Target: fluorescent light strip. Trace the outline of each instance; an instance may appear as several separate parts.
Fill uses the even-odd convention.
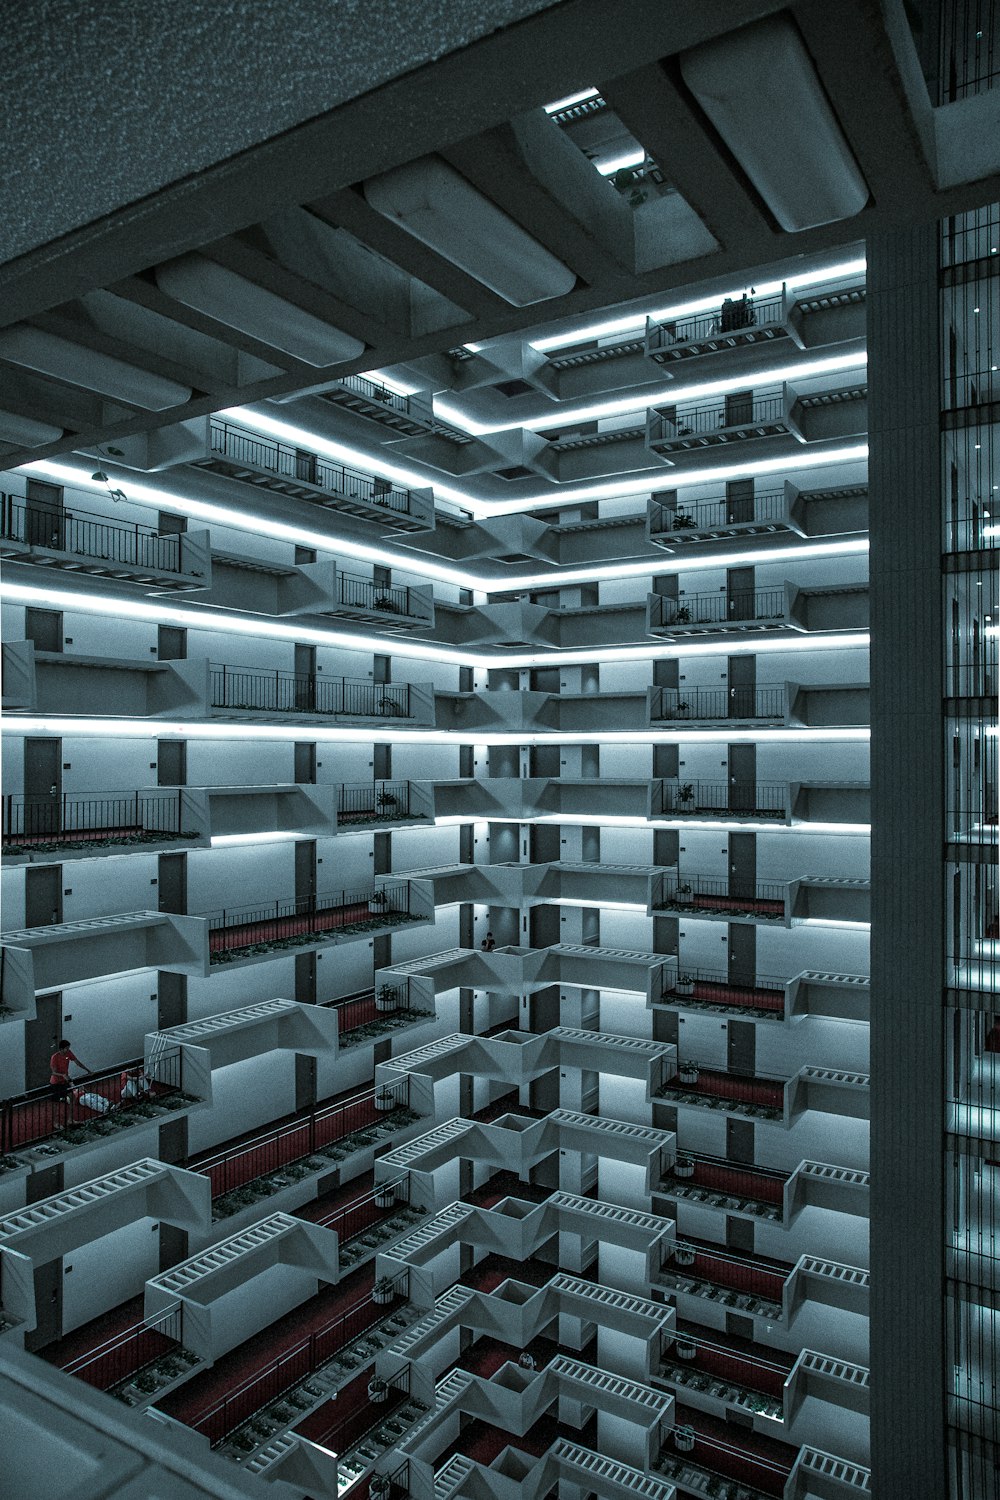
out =
[[[375,728],[305,725],[279,725],[253,722],[181,721],[8,713],[0,724],[0,732],[7,735],[40,734],[140,738],[184,737],[193,739],[280,742],[301,740],[308,730],[308,739],[326,743],[394,743],[501,746],[564,744],[626,744],[695,743],[722,744],[734,741],[737,734],[720,731],[698,731],[686,736],[677,731],[529,732],[493,732],[485,735],[481,730],[406,729],[397,725]],[[867,744],[871,731],[866,727],[838,730],[777,730],[761,732],[773,743],[842,741]],[[745,731],[748,742],[758,737]],[[691,826],[686,818],[680,826]]]
[[[865,837],[870,835],[871,824],[834,824],[818,822],[787,824],[775,821],[713,820],[646,818],[631,816],[559,814],[527,815],[523,817],[504,816],[491,813],[484,817],[478,814],[441,816],[434,819],[434,827],[456,827],[479,823],[526,824],[580,826],[603,828],[688,830],[711,833],[722,830],[788,835],[800,834],[833,833]],[[489,778],[481,784],[488,790]]]
[[[661,576],[733,566],[866,553],[870,547],[866,538],[716,554],[694,558],[651,559],[628,564],[598,564],[555,572],[487,577],[412,554],[400,553],[264,518],[251,513],[182,496],[128,479],[130,502],[170,510],[197,520],[243,530],[275,540],[336,552],[370,563],[389,566],[411,574],[489,594],[527,588],[554,588],[581,582]],[[105,485],[93,481],[88,470],[46,460],[21,466],[24,472],[105,495]],[[734,478],[779,471],[772,465],[739,465],[711,471],[711,477]],[[649,482],[642,493],[703,482],[699,476],[667,476],[660,482]],[[866,447],[816,457],[815,464],[855,460],[868,455]],[[576,499],[595,499],[595,493],[574,491],[545,503],[562,505]],[[637,493],[634,483],[613,485],[624,497]],[[801,468],[798,458],[779,461],[782,468]],[[603,494],[610,486],[596,486]]]
[[[797,919],[793,918],[793,927],[815,927],[862,931],[871,931],[871,921],[867,922],[848,920],[820,918],[807,918]]]
[[[259,844],[268,844],[291,841],[313,837],[309,835],[299,834],[289,831],[262,831],[264,832],[211,836],[210,848],[238,847]]]
[[[723,378],[686,385],[670,382],[651,389],[647,386],[642,394],[579,405],[550,405],[536,415],[522,418],[512,422],[486,424],[473,421],[460,409],[443,400],[435,400],[434,413],[476,437],[516,430],[538,431],[646,410],[664,402],[674,405],[739,390],[754,389],[796,380],[800,381],[867,367],[867,353],[849,353],[779,366],[762,370],[756,369]],[[240,420],[256,420],[256,414],[252,413]]]
[[[640,147],[625,154],[602,161],[594,159],[592,164],[602,176],[610,176],[617,171],[642,165],[646,158],[646,151]]]
[[[595,87],[588,87],[544,106],[545,113],[550,115],[592,98],[598,97],[600,91]]]
[[[543,352],[569,347],[592,340],[644,329],[647,318],[655,322],[669,321],[717,309],[725,297],[739,297],[747,289],[743,286],[673,306],[627,315],[578,328],[572,331],[544,337],[531,342],[530,348]],[[866,273],[867,264],[863,257],[823,269],[806,272],[786,278],[784,283],[777,281],[756,283],[755,294],[758,298],[779,294],[783,285],[790,291]]]
[[[0,586],[0,597],[10,603],[61,609],[86,614],[136,619],[152,624],[167,623],[198,630],[317,645],[360,652],[385,652],[385,637],[354,635],[236,614],[224,613],[15,584]],[[730,655],[748,652],[759,654],[772,650],[842,649],[868,646],[868,632],[824,636],[820,647],[809,635],[802,635],[780,641],[766,640],[738,643],[723,637],[717,642],[693,644],[685,650],[674,645],[639,644],[634,647],[613,647],[561,652],[497,654],[489,657],[453,648],[392,639],[391,654],[400,658],[474,667],[484,670],[672,659],[679,657]]]

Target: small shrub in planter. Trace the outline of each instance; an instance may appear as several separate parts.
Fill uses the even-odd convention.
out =
[[[695,1163],[691,1156],[681,1154],[677,1156],[673,1168],[673,1173],[675,1177],[682,1179],[689,1179],[693,1177],[695,1168]]]
[[[378,1305],[388,1305],[393,1301],[395,1293],[392,1280],[386,1276],[376,1280],[373,1290],[373,1301]]]
[[[386,1401],[388,1394],[388,1387],[385,1381],[377,1377],[369,1381],[367,1388],[368,1399],[374,1403],[380,1403]]]
[[[695,987],[695,981],[694,976],[687,973],[682,973],[677,976],[674,987],[676,994],[688,996],[693,995]],[[680,894],[680,887],[677,893]]]
[[[697,1062],[689,1059],[681,1061],[678,1070],[678,1079],[681,1084],[688,1085],[693,1085],[697,1084],[699,1077],[699,1066]]]

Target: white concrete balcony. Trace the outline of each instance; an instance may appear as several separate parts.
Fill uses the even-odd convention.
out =
[[[186,1085],[203,1100],[212,1102],[212,1072],[275,1051],[288,1051],[314,1057],[338,1054],[338,1019],[336,1013],[324,1007],[276,998],[148,1034],[145,1039],[146,1060],[154,1060],[163,1052],[180,1048]]]
[[[477,606],[440,605],[437,614],[436,639],[459,645],[504,645],[513,640],[556,648],[581,648],[588,645],[605,646],[609,643],[641,642],[646,634],[644,608],[641,602],[554,608],[522,600]]]
[[[282,722],[304,718],[311,721],[402,723],[425,726],[434,725],[434,692],[431,684],[378,683],[368,680],[260,668],[203,661],[201,682],[208,711],[213,718],[248,718],[255,722]]]
[[[280,617],[324,615],[347,621],[353,620],[394,632],[434,626],[434,594],[431,586],[378,585],[370,578],[341,567],[333,559],[285,566],[229,552],[215,552],[211,591],[205,602],[212,607],[245,609],[250,601],[258,613]]]
[[[0,1217],[0,1248],[13,1250],[29,1259],[35,1268],[61,1258],[74,1250],[143,1219],[153,1219],[189,1231],[204,1231],[211,1222],[210,1189],[207,1179],[198,1174],[146,1158]]]
[[[409,872],[419,884],[432,887],[434,907],[460,901],[501,906],[522,906],[552,902],[605,904],[610,889],[614,889],[616,901],[629,903],[650,913],[653,885],[660,875],[670,873],[662,867],[650,865],[639,866],[586,862],[554,861],[536,864],[503,863],[429,868]]]
[[[652,1192],[675,1154],[675,1138],[672,1132],[564,1109],[555,1109],[539,1120],[517,1113],[502,1115],[494,1122],[486,1123],[454,1117],[379,1158],[380,1174],[411,1174],[411,1202],[436,1207],[449,1190],[447,1180],[454,1163],[460,1158],[495,1170],[508,1169],[526,1179],[531,1170],[556,1153],[576,1153],[640,1167],[644,1192]]]
[[[657,1095],[665,1080],[676,1071],[676,1046],[649,1040],[559,1026],[539,1035],[512,1030],[485,1037],[455,1033],[378,1066],[376,1080],[401,1072],[428,1079],[432,1085],[463,1073],[522,1088],[550,1072],[569,1069],[601,1072],[644,1082],[647,1100]]]
[[[435,696],[438,727],[454,727],[463,730],[530,730],[591,731],[602,728],[639,730],[647,727],[646,693],[640,690],[591,694],[547,693],[532,691],[485,690],[472,693],[438,692]]]
[[[863,975],[806,970],[788,982],[786,1012],[789,1017],[820,1016],[839,1021],[868,1023],[870,1008],[870,979]]]
[[[869,1211],[870,1174],[862,1170],[804,1160],[791,1173],[757,1165],[682,1150],[654,1193],[667,1202],[695,1204],[703,1208],[779,1224],[786,1229],[791,1228],[806,1208],[821,1208],[851,1217],[866,1218]]]
[[[534,1462],[511,1447],[488,1468],[458,1453],[432,1473],[414,1473],[411,1492],[417,1500],[429,1500],[432,1495],[441,1500],[476,1500],[485,1493],[495,1500],[511,1500],[514,1491],[525,1500],[539,1500],[561,1481],[613,1500],[675,1500],[678,1492],[673,1484],[642,1469],[627,1465],[561,1436],[553,1442],[542,1459]]]
[[[649,796],[647,816],[651,819],[674,819],[738,821],[747,820],[787,823],[791,817],[792,797],[790,784],[786,782],[754,781],[739,779],[684,781],[680,779],[657,778],[649,782]]]
[[[870,1075],[806,1065],[789,1078],[769,1075],[756,1071],[751,1075],[732,1072],[723,1068],[703,1065],[695,1059],[686,1059],[677,1064],[666,1063],[673,1070],[660,1087],[656,1097],[677,1107],[716,1111],[778,1125],[790,1130],[807,1111],[865,1120],[869,1118]]]
[[[669,368],[696,359],[718,364],[711,356],[745,352],[752,357],[741,361],[740,368],[753,369],[757,363],[787,354],[792,348],[806,350],[865,339],[866,288],[862,282],[816,296],[801,296],[785,288],[768,296],[725,300],[717,310],[668,321],[647,320],[643,351],[646,358]]]
[[[151,1321],[179,1302],[185,1310],[185,1338],[188,1346],[205,1361],[212,1362],[274,1321],[279,1312],[314,1294],[317,1283],[335,1284],[340,1278],[337,1236],[332,1230],[283,1213],[275,1213],[146,1281],[143,1314]],[[233,1294],[241,1305],[240,1316],[233,1318]]]
[[[148,787],[118,791],[44,796],[8,795],[2,799],[3,828],[2,843],[4,861],[12,865],[63,862],[131,852],[158,852],[181,848],[208,847],[213,830],[211,801],[204,789]],[[275,792],[261,788],[260,792],[274,800]]]
[[[719,462],[721,448],[738,451],[749,461],[789,454],[797,444],[839,443],[867,433],[867,387],[862,383],[804,394],[788,384],[735,394],[725,401],[672,404],[651,408],[646,420],[645,440],[648,450],[669,464],[687,469],[713,466]]]
[[[858,1500],[871,1494],[872,1486],[871,1468],[852,1462],[809,1445],[802,1446],[786,1486],[786,1500]]]
[[[437,813],[438,783],[427,781],[396,781],[374,780],[366,783],[343,783],[336,788],[336,831],[341,832],[376,829],[384,831],[421,823],[432,823]]]
[[[194,976],[208,972],[208,932],[206,924],[197,918],[147,911],[141,911],[22,930],[7,930],[3,935],[4,968],[0,1002],[22,1012],[27,1010],[35,992],[61,989],[81,981],[150,967]]]
[[[643,1297],[659,1274],[675,1235],[672,1219],[558,1189],[551,1192],[541,1203],[533,1203],[513,1192],[488,1209],[463,1202],[452,1202],[432,1215],[380,1256],[380,1264],[388,1273],[405,1267],[416,1273],[411,1284],[418,1305],[430,1306],[454,1281],[454,1263],[451,1253],[457,1245],[522,1263],[531,1259],[557,1235],[577,1236],[582,1243],[636,1251],[634,1263],[619,1269],[626,1279],[633,1278],[624,1290]],[[431,1184],[410,1172],[411,1188],[418,1195],[410,1201],[432,1207]],[[394,1168],[378,1158],[376,1180],[388,1179]]]
[[[201,418],[200,425],[186,424],[194,436],[188,451],[176,459],[275,493],[289,496],[399,532],[428,531],[434,528],[433,495],[431,489],[402,489],[386,481],[252,431],[220,417]]]
[[[392,978],[425,978],[437,994],[457,986],[527,993],[553,985],[578,988],[608,988],[644,994],[647,1008],[663,999],[672,989],[676,967],[675,957],[646,952],[573,944],[555,944],[540,950],[505,946],[490,950],[455,948],[394,966],[383,973]]]
[[[867,684],[839,684],[812,686],[787,682],[753,688],[726,687],[648,688],[648,716],[650,724],[668,723],[695,727],[719,725],[747,725],[824,728],[861,726],[870,724],[870,691]]]
[[[11,494],[0,495],[0,559],[25,569],[24,582],[33,582],[28,570],[41,568],[139,585],[144,593],[165,594],[208,590],[213,582],[209,531],[193,530],[178,534],[159,534],[155,527],[119,521],[107,516],[74,509],[55,508]]]
[[[795,882],[779,881],[732,884],[728,879],[670,872],[656,877],[653,888],[653,912],[677,912],[685,918],[729,923],[774,924],[791,927],[794,910]]]
[[[867,630],[869,621],[867,584],[854,584],[825,589],[802,589],[787,580],[783,585],[735,592],[683,593],[676,598],[654,593],[647,595],[647,632],[673,641],[710,635],[783,634],[787,639],[802,634]]]
[[[30,641],[10,643],[4,647],[5,672],[10,672],[13,701],[4,700],[5,706],[35,713],[62,715],[92,715],[95,704],[113,705],[116,717],[188,719],[206,716],[208,710],[207,663],[195,661],[130,660],[59,652],[39,652]]]
[[[717,543],[725,543],[727,550],[759,549],[762,538],[773,537],[782,544],[791,536],[807,538],[865,532],[868,520],[868,489],[865,483],[837,488],[800,491],[787,480],[781,487],[764,481],[759,493],[755,488],[747,495],[728,497],[723,490],[709,498],[688,499],[683,493],[652,496],[647,504],[647,543],[669,553],[681,552],[696,557],[711,557]]]
[[[463,816],[486,820],[493,816],[527,819],[538,817],[609,815],[646,817],[648,804],[648,781],[611,778],[503,778],[438,783],[435,788],[435,805],[438,816]]]

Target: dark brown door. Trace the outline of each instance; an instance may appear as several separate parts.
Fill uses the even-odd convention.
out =
[[[727,617],[732,620],[746,620],[755,618],[755,572],[751,566],[727,569]]]
[[[729,427],[738,426],[751,423],[753,418],[753,394],[752,389],[728,393],[725,398],[725,425]]]
[[[40,1349],[62,1336],[63,1298],[63,1263],[61,1259],[56,1259],[34,1268],[34,1288],[36,1327],[32,1332],[25,1334],[24,1347],[30,1351]]]
[[[730,833],[729,838],[729,894],[737,899],[749,900],[754,897],[756,890],[756,836],[752,833]]]
[[[30,608],[25,610],[25,637],[34,644],[36,652],[62,652],[64,640],[63,635],[63,614],[58,611]]]
[[[62,739],[27,738],[24,744],[24,834],[29,839],[44,841],[47,836],[57,834],[62,827]],[[13,825],[16,829],[16,816],[12,811]]]
[[[728,1072],[751,1076],[755,1073],[755,1049],[756,1027],[753,1022],[730,1019],[728,1023],[727,1053]]]
[[[756,807],[756,745],[752,743],[729,744],[728,750],[729,794],[728,806],[730,811],[742,813],[752,813]]]
[[[187,776],[186,761],[187,743],[182,740],[158,740],[157,745],[157,785],[164,787],[185,786]]]
[[[62,923],[62,888],[63,878],[61,865],[28,867],[25,871],[25,891],[26,927],[33,928]]]
[[[754,716],[756,697],[756,657],[752,654],[742,654],[728,657],[728,715],[733,718],[748,719]]]
[[[295,843],[295,896],[297,909],[301,911],[311,911],[315,908],[317,879],[316,874],[316,842],[312,840],[302,840]]]
[[[728,981],[732,986],[751,988],[755,986],[756,972],[756,928],[751,924],[731,923],[728,930]]]
[[[314,784],[316,780],[316,744],[312,742],[297,742],[294,746],[294,779],[297,784]]]
[[[185,914],[187,909],[187,878],[186,853],[160,854],[158,861],[158,910],[165,913],[178,914]]]
[[[317,707],[316,694],[316,647],[308,645],[296,644],[294,648],[294,708],[301,712],[315,712]]]
[[[183,660],[187,658],[187,629],[160,625],[158,629],[157,657],[162,661]]]
[[[62,1034],[62,995],[60,991],[37,995],[35,1001],[35,1018],[24,1024],[25,1069],[25,1086],[29,1090],[48,1085],[50,1073],[49,1063]]]
[[[727,524],[738,524],[752,521],[754,517],[754,482],[752,478],[726,482],[726,514]]]
[[[26,539],[31,545],[63,551],[66,545],[66,528],[63,491],[62,487],[31,479],[26,485]]]

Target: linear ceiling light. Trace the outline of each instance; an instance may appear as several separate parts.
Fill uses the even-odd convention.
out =
[[[795,26],[784,16],[772,16],[702,44],[680,56],[680,69],[685,82],[734,157],[739,162],[780,226],[790,233],[856,216],[869,200],[868,187],[830,105],[814,65]]]
[[[599,90],[595,87],[588,87],[544,106],[545,113],[550,115],[559,112],[576,104],[599,96]]]
[[[152,411],[166,410],[187,401],[192,393],[189,387],[44,330],[20,323],[0,332],[0,358],[19,366],[101,395]]]
[[[440,158],[427,156],[368,180],[362,187],[370,207],[515,306],[526,306],[568,293],[576,283],[575,274],[465,178]]]
[[[157,268],[154,273],[158,288],[177,301],[294,358],[317,368],[352,360],[364,352],[366,344],[202,255],[192,253]]]

